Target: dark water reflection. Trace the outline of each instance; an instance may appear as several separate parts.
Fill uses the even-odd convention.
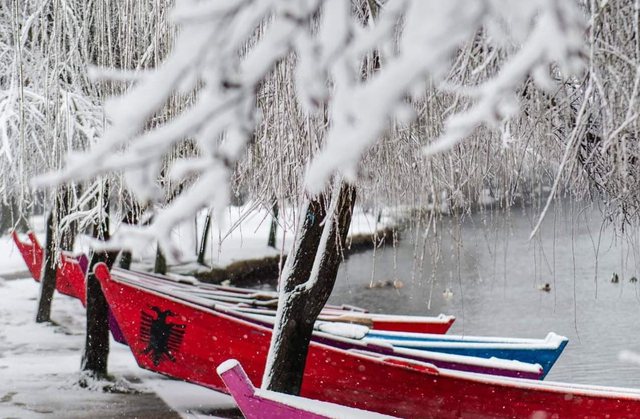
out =
[[[549,330],[569,337],[569,344],[549,375],[549,380],[608,385],[640,387],[640,365],[618,361],[618,353],[625,348],[640,353],[640,285],[629,281],[632,276],[640,276],[640,248],[637,229],[625,240],[620,240],[609,228],[600,233],[602,220],[598,212],[593,210],[581,211],[568,203],[552,210],[544,223],[539,238],[529,241],[529,235],[538,213],[531,208],[478,214],[466,219],[459,229],[446,220],[439,226],[440,258],[435,267],[429,252],[434,252],[433,235],[427,236],[424,261],[420,263],[424,240],[424,226],[407,228],[395,249],[390,246],[367,252],[351,256],[342,266],[330,302],[356,304],[377,312],[416,314],[454,314],[458,319],[449,333],[525,337],[544,337]],[[402,280],[402,288],[368,288],[370,282]],[[619,273],[620,283],[610,283],[613,271]],[[543,283],[551,283],[551,293],[539,290]],[[449,288],[454,294],[448,298],[442,293]]]

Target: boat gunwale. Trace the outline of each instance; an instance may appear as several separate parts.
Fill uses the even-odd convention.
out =
[[[450,342],[428,341],[423,342],[386,339],[374,337],[364,337],[363,340],[374,342],[380,341],[387,342],[397,347],[422,350],[422,348],[438,348],[461,349],[469,348],[478,349],[505,350],[532,351],[546,350],[555,351],[559,349],[563,342],[556,343],[554,342],[538,342],[532,343],[518,342],[514,343],[498,342]]]

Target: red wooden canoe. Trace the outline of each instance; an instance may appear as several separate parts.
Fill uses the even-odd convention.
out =
[[[323,310],[323,315],[327,320],[340,321],[366,322],[369,327],[376,330],[414,332],[420,333],[443,334],[447,332],[455,320],[455,316],[440,315],[435,317],[423,316],[410,316],[375,314],[368,313],[364,310],[357,307],[343,305],[339,307],[335,306],[326,306]],[[269,305],[260,299],[271,297],[272,304],[276,301],[278,294],[247,289],[203,284],[197,286],[192,284],[185,284],[164,276],[142,272],[129,271],[142,280],[147,280],[158,286],[181,289],[190,292],[194,291],[201,292],[211,291],[216,294],[222,293],[231,294],[226,296],[212,296],[219,300],[244,304],[248,307],[255,305]],[[59,292],[80,299],[84,306],[86,292],[83,269],[78,269],[76,259],[70,255],[62,254],[56,282],[56,287]],[[36,237],[32,232],[28,232],[29,242],[22,242],[14,231],[13,239],[34,279],[39,281],[43,255],[43,251]]]
[[[79,299],[83,306],[86,306],[86,289],[85,274],[89,263],[86,255],[81,255],[77,257],[63,252],[59,264],[56,276],[56,290],[63,294]],[[12,234],[14,241],[25,261],[30,272],[35,280],[39,282],[43,256],[43,251],[37,239],[36,235],[32,232],[27,233],[30,243],[22,242],[15,231]],[[115,340],[120,343],[126,344],[126,342],[110,310],[108,319],[109,327]]]
[[[246,419],[280,418],[285,419],[341,419],[345,418],[378,419],[393,419],[393,417],[376,413],[369,411],[365,411],[331,403],[323,402],[261,389],[256,389],[251,382],[237,360],[228,360],[221,364],[217,369],[218,374],[222,379],[233,398]]]
[[[34,279],[39,280],[41,274],[41,270],[43,255],[43,251],[37,240],[37,239],[34,233],[30,231],[27,234],[30,242],[24,242],[20,240],[17,232],[13,231],[12,236],[14,242],[26,263],[28,269]]]
[[[459,370],[526,378],[539,379],[543,377],[543,371],[539,365],[523,364],[512,361],[495,361],[459,356],[455,356],[402,349],[395,349],[374,344],[365,344],[328,335],[323,338],[322,333],[316,332],[314,336],[314,340],[345,349],[373,351],[384,353],[389,356],[395,355],[424,362],[432,362],[439,366]],[[188,285],[174,288],[175,283],[162,277],[119,269],[113,271],[123,280],[134,280],[136,285],[147,288],[198,304],[198,301],[204,301],[206,306],[211,306],[213,301],[219,308],[221,303],[217,301],[200,298],[197,294],[194,287]],[[349,311],[348,307],[344,310],[329,310],[332,321],[343,321],[350,318],[351,314],[362,315],[360,311]],[[116,341],[126,344],[126,340],[123,335],[117,322],[114,318],[110,308],[109,321],[109,326]],[[271,328],[272,326],[261,321],[245,318],[235,311],[236,305],[228,305],[235,310],[223,312],[236,317]],[[431,319],[437,324],[442,323],[446,316],[441,316],[437,318],[417,317],[408,317],[408,319],[416,319],[420,320]],[[77,285],[82,287],[79,291],[84,292],[84,281],[80,285],[79,280]],[[266,310],[256,310],[263,314]],[[356,317],[349,321],[359,321]],[[31,241],[38,243],[35,238]],[[182,288],[182,292],[175,291]],[[218,291],[214,292],[218,295]]]
[[[446,316],[442,314],[436,317],[418,316],[406,316],[365,313],[363,309],[350,306],[327,306],[323,310],[321,318],[327,320],[363,323],[375,330],[412,332],[417,331],[423,333],[442,334],[447,332],[455,320],[455,316]],[[250,307],[267,302],[261,301],[265,298],[275,302],[278,294],[245,289],[204,284],[195,285],[178,282],[168,277],[144,272],[126,271],[120,272],[129,273],[156,286],[171,289],[175,288],[190,292],[202,293],[211,292],[213,297],[221,301],[233,302]],[[79,299],[85,305],[86,288],[84,278],[87,263],[86,256],[82,255],[85,265],[84,270],[72,255],[63,254],[56,278],[56,288],[59,292]],[[39,282],[42,265],[43,252],[36,236],[32,232],[28,232],[29,242],[22,242],[14,231],[13,239],[34,279]],[[114,321],[112,330],[118,342],[125,343],[118,332]],[[227,294],[221,297],[220,293]]]
[[[455,317],[441,314],[437,316],[408,316],[366,313],[361,310],[352,310],[350,306],[323,308],[320,318],[329,321],[336,321],[362,323],[375,330],[414,332],[421,333],[442,334],[446,333],[455,321]],[[205,299],[207,290],[201,290],[191,285],[178,284],[172,283],[167,286],[167,281],[163,276],[142,272],[123,270],[117,268],[113,271],[121,275],[143,282],[152,288],[156,288],[158,291],[170,294],[176,290],[187,293],[191,293]],[[246,307],[251,307],[250,301],[239,297],[219,296],[220,291],[214,291],[210,296],[213,300],[242,304],[243,301],[247,303]],[[266,310],[268,309],[257,300],[256,304]],[[230,291],[225,294],[234,294]]]
[[[369,342],[357,338],[367,327],[356,326],[352,327],[343,323],[323,322],[318,322],[312,337],[312,341],[344,350],[370,352],[384,355],[388,357],[399,357],[436,365],[442,368],[481,373],[523,378],[540,379],[544,376],[544,369],[538,364],[534,364],[502,359],[487,359],[470,356],[453,355],[426,351],[394,347],[379,341]],[[239,312],[236,306],[200,298],[184,292],[176,292],[168,293],[163,290],[152,287],[128,271],[118,270],[111,270],[111,277],[125,284],[131,284],[136,287],[153,291],[191,304],[203,306],[237,319],[272,329],[275,317]]]
[[[311,342],[300,396],[401,417],[437,417],[448,418],[471,417],[591,417],[634,418],[640,416],[640,391],[631,389],[576,385],[499,377],[440,369],[422,362],[343,350],[315,342]],[[215,366],[228,359],[236,359],[241,362],[252,382],[261,383],[272,332],[267,328],[234,318],[214,309],[203,307],[111,278],[106,265],[100,264],[94,268],[106,297],[137,361],[140,366],[166,375],[218,390],[226,389],[215,373]]]
[[[60,257],[59,265],[56,276],[56,288],[58,292],[79,299],[84,306],[86,302],[86,296],[84,272],[79,260],[72,256],[63,252]],[[43,251],[34,233],[30,232],[27,233],[30,243],[22,242],[15,231],[12,234],[13,239],[24,259],[31,274],[36,281],[40,281],[43,257]]]

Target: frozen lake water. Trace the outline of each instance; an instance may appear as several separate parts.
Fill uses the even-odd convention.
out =
[[[550,330],[570,338],[569,344],[549,375],[548,380],[635,387],[640,387],[640,365],[618,361],[619,351],[627,349],[640,353],[640,284],[629,281],[633,275],[640,277],[640,249],[637,227],[626,240],[621,240],[609,229],[600,230],[602,218],[597,210],[586,210],[564,203],[551,211],[545,220],[539,237],[530,241],[529,236],[539,212],[529,208],[500,212],[478,213],[465,220],[458,230],[446,218],[440,225],[440,261],[434,266],[429,251],[433,251],[433,236],[428,237],[422,270],[419,263],[424,241],[424,227],[407,229],[395,249],[390,245],[371,251],[350,256],[341,268],[330,302],[355,304],[379,312],[415,314],[454,314],[457,318],[450,334],[496,335],[522,337],[544,337]],[[402,288],[368,288],[370,282],[402,280]],[[613,272],[619,275],[620,283],[611,283]],[[538,289],[545,283],[550,283],[551,292]],[[446,288],[454,294],[445,297]],[[414,245],[416,234],[420,245]]]

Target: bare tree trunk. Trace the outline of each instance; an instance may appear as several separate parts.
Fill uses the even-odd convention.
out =
[[[123,219],[123,223],[130,225],[135,225],[139,223],[139,217],[140,209],[138,205],[134,202],[131,207],[127,212]],[[120,268],[129,270],[131,266],[132,260],[132,252],[128,250],[122,252],[120,259],[119,266]]]
[[[276,239],[278,222],[279,212],[278,201],[274,198],[272,208],[272,219],[269,232],[268,241],[268,246],[274,248],[276,247]]]
[[[211,222],[211,211],[209,211],[205,219],[205,223],[203,229],[202,238],[200,243],[200,247],[198,253],[197,262],[202,265],[204,265],[204,260],[208,241]]]
[[[119,268],[128,270],[131,268],[132,258],[132,252],[128,250],[122,252],[119,263]]]
[[[36,322],[50,322],[50,317],[53,297],[56,286],[56,279],[58,263],[57,252],[58,248],[65,250],[71,250],[73,246],[75,232],[73,230],[73,226],[58,238],[60,221],[69,213],[73,201],[72,196],[73,192],[69,186],[62,186],[56,192],[54,198],[54,208],[48,216],[46,224],[46,233],[45,250],[41,275],[41,288],[36,317]]]
[[[13,225],[12,219],[14,215],[14,201],[10,198],[7,203],[0,200],[0,235],[4,235]]]
[[[296,241],[285,266],[279,297],[278,311],[262,386],[271,390],[291,394],[299,394],[302,383],[309,344],[315,321],[330,295],[334,285],[342,255],[342,245],[346,242],[356,196],[355,188],[343,182],[329,205],[329,210],[335,208],[324,223],[327,214],[326,199],[322,195],[309,202],[304,221],[296,237]]]
[[[56,225],[54,213],[55,209],[48,214],[46,225],[46,237],[44,257],[42,267],[42,272],[40,276],[41,284],[41,288],[36,317],[36,323],[49,322],[50,318],[53,295],[56,287],[57,260],[56,255],[56,246],[54,237],[55,223]]]
[[[26,214],[22,213],[18,204],[17,203],[15,198],[9,197],[6,202],[0,201],[0,235],[4,234],[9,230],[14,229],[18,231],[27,231],[28,227],[26,220]]]
[[[96,378],[107,378],[107,365],[109,349],[108,306],[100,285],[93,272],[94,266],[101,262],[106,263],[110,269],[117,253],[95,251],[92,256],[87,278],[86,300],[86,338],[84,351],[81,364],[81,369]],[[106,183],[102,199],[105,217],[94,227],[93,236],[105,240],[109,240],[109,210],[108,183]]]
[[[167,270],[167,264],[166,259],[159,245],[158,244],[157,248],[154,268],[154,272],[162,275],[166,274]]]
[[[87,277],[86,336],[85,347],[82,359],[81,369],[89,373],[94,377],[99,378],[103,378],[107,377],[107,367],[109,348],[108,305],[98,281],[93,273],[94,266],[100,262],[105,263],[111,268],[113,256],[104,252],[96,252],[92,257],[89,270]]]
[[[58,199],[60,199],[58,217],[56,228],[58,228],[64,217],[70,214],[74,205],[75,197],[75,191],[71,185],[63,186],[59,192]],[[62,250],[72,251],[74,246],[76,237],[78,233],[78,223],[74,221],[68,224],[67,228],[60,234],[59,247]]]

